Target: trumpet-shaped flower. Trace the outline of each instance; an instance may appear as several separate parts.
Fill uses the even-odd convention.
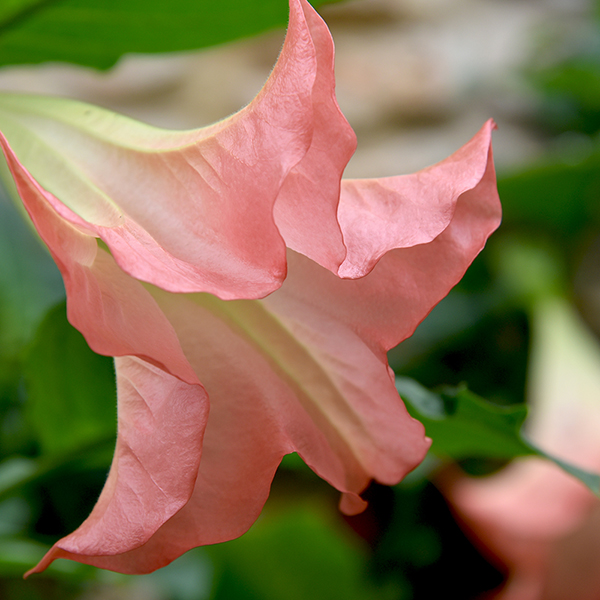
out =
[[[522,458],[492,476],[477,479],[447,473],[439,483],[470,534],[492,560],[509,569],[508,582],[492,596],[500,600],[596,600],[600,595],[600,573],[599,568],[600,502],[587,487],[554,464],[539,458]],[[552,298],[540,303],[535,313],[529,392],[533,412],[528,422],[528,436],[542,448],[569,462],[594,471],[600,466],[600,446],[597,433],[600,418],[600,346],[566,301]]]
[[[94,107],[61,99],[5,95],[0,98],[0,141],[23,203],[63,274],[67,293],[69,318],[96,352],[116,357],[118,400],[118,437],[113,463],[100,498],[88,519],[73,533],[56,543],[34,571],[40,571],[56,558],[67,558],[126,573],[143,573],[159,568],[194,546],[225,541],[242,534],[257,519],[282,456],[296,451],[315,472],[342,492],[341,510],[358,513],[366,504],[359,496],[372,479],[394,485],[423,459],[429,445],[422,426],[408,414],[395,389],[385,352],[405,338],[460,278],[500,220],[490,142],[492,121],[451,158],[411,176],[341,181],[342,172],[355,148],[355,137],[334,100],[333,42],[325,24],[305,0],[291,0],[288,32],[279,60],[261,92],[245,109],[208,129],[168,133]]]

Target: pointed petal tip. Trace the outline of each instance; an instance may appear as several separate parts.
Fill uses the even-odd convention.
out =
[[[368,507],[368,502],[364,500],[357,494],[353,492],[343,492],[339,502],[339,508],[342,513],[349,516],[357,515],[364,511]]]
[[[32,575],[41,573],[47,569],[58,556],[55,556],[57,549],[54,545],[42,558],[34,567],[30,569],[23,575],[23,579],[28,579]]]
[[[473,193],[477,195],[467,217],[471,230],[489,234],[498,226],[500,210],[495,189],[495,176],[491,143],[491,133],[497,126],[490,118],[469,141],[446,159],[415,174],[374,179],[343,180],[338,214],[347,250],[346,257],[336,274],[343,279],[357,279],[367,276],[384,256],[392,251],[426,245],[442,235],[456,219],[457,207],[462,199]],[[475,223],[475,214],[479,214],[480,223]]]

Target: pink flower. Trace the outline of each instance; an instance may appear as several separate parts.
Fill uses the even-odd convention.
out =
[[[514,462],[495,475],[476,479],[448,472],[439,482],[468,533],[493,562],[508,570],[509,576],[505,585],[492,595],[499,600],[597,600],[600,596],[600,502],[587,487],[554,464],[539,458],[525,458]],[[566,302],[558,299],[546,299],[537,306],[533,328],[533,342],[529,384],[529,393],[532,412],[528,423],[528,435],[539,447],[572,464],[595,471],[600,467],[600,443],[598,439],[600,420],[600,346]]]
[[[57,542],[33,572],[41,571],[59,557],[131,574],[158,569],[192,547],[229,540],[244,533],[259,515],[281,457],[296,451],[314,471],[342,492],[341,509],[351,514],[365,508],[360,494],[373,478],[387,485],[396,483],[422,460],[430,444],[420,423],[410,418],[396,392],[385,352],[405,338],[459,279],[500,221],[490,141],[493,123],[489,121],[467,145],[441,163],[410,176],[339,182],[355,146],[354,134],[338,108],[334,95],[333,42],[325,24],[305,0],[291,0],[289,29],[281,55],[265,87],[249,106],[222,122],[198,131],[165,132],[90,106],[66,100],[6,95],[0,99],[2,146],[26,208],[63,274],[68,298],[68,317],[97,353],[115,356],[119,402],[118,439],[109,478],[94,510],[78,530]]]

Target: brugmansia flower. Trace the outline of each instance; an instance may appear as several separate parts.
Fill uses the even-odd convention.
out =
[[[549,461],[532,457],[516,461],[495,475],[478,479],[451,475],[439,482],[468,532],[490,559],[510,571],[507,583],[492,596],[500,600],[597,600],[600,596],[600,502],[586,486]],[[552,298],[545,300],[537,307],[533,327],[532,362],[530,370],[529,393],[533,411],[528,422],[528,435],[539,447],[573,464],[595,471],[600,467],[600,444],[597,433],[600,420],[600,346],[566,301]]]
[[[490,148],[491,121],[468,144],[445,161],[411,176],[341,182],[342,172],[355,148],[355,136],[338,108],[334,95],[333,42],[325,24],[305,0],[291,0],[289,28],[281,54],[268,82],[250,105],[226,120],[197,131],[169,132],[146,126],[98,108],[66,100],[6,95],[0,99],[2,146],[23,203],[63,274],[67,293],[69,318],[97,353],[115,356],[118,393],[118,437],[113,464],[103,491],[89,518],[73,533],[56,543],[34,571],[40,571],[56,558],[66,558],[126,573],[143,573],[159,568],[194,546],[225,541],[242,534],[257,519],[282,456],[295,451],[318,474],[342,492],[341,509],[351,514],[365,507],[360,495],[371,479],[393,485],[421,461],[430,444],[420,423],[409,417],[396,391],[385,353],[406,337],[459,279],[499,222],[500,212]]]

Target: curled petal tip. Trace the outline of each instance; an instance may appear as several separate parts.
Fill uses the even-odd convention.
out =
[[[355,279],[367,275],[384,255],[397,249],[408,248],[431,243],[457,220],[457,208],[462,198],[470,194],[476,194],[474,209],[482,216],[477,226],[486,236],[498,226],[500,214],[500,206],[495,185],[495,176],[491,148],[491,132],[496,124],[490,119],[471,140],[451,156],[437,164],[411,175],[374,179],[344,180],[338,214],[348,254],[337,272],[340,277]],[[472,219],[474,214],[470,211],[468,218]],[[469,234],[465,229],[465,241]]]

